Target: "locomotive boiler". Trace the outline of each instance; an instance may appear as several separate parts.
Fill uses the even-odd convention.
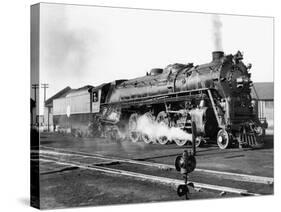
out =
[[[262,131],[261,124],[254,112],[250,93],[253,85],[249,71],[250,65],[246,66],[243,62],[243,56],[240,51],[233,55],[224,55],[224,52],[218,51],[212,53],[212,58],[211,62],[201,65],[193,65],[193,63],[181,64],[177,63],[169,65],[163,69],[156,68],[152,70],[144,76],[129,80],[119,80],[89,89],[91,100],[89,105],[87,125],[99,132],[101,136],[116,138],[127,137],[133,142],[143,141],[147,143],[153,142],[157,142],[163,145],[174,141],[177,145],[182,146],[190,141],[178,138],[171,140],[166,136],[162,136],[154,138],[150,135],[138,131],[137,122],[139,117],[144,116],[153,121],[169,127],[178,128],[187,132],[191,132],[191,124],[195,124],[197,132],[196,145],[199,146],[211,141],[216,141],[221,150],[233,145],[256,147],[262,145]],[[95,104],[95,111],[91,108]],[[94,95],[99,97],[94,100]]]

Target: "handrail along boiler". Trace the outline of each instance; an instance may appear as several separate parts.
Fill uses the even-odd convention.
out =
[[[256,147],[262,145],[263,132],[261,124],[256,115],[253,108],[251,94],[251,88],[253,85],[249,71],[250,65],[246,66],[243,62],[243,56],[240,51],[233,55],[224,55],[224,52],[218,51],[212,52],[212,62],[195,66],[191,63],[185,64],[172,64],[163,69],[153,69],[143,77],[127,80],[117,80],[113,82],[104,84],[98,87],[93,88],[88,92],[95,93],[100,92],[99,105],[99,109],[95,111],[91,110],[90,121],[93,123],[88,126],[93,127],[99,131],[101,135],[117,138],[126,134],[134,142],[141,140],[147,143],[155,142],[154,138],[137,131],[136,124],[137,120],[140,115],[146,115],[148,118],[166,125],[170,127],[178,127],[187,132],[191,132],[191,123],[195,122],[197,132],[196,145],[199,146],[209,141],[216,140],[219,147],[223,150],[233,144],[237,144],[241,147],[246,146]],[[156,139],[161,144],[166,144],[170,142],[167,137],[163,136]],[[184,145],[189,141],[176,139],[174,141],[180,146]]]

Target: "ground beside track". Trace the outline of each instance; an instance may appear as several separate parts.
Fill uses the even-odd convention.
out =
[[[127,141],[115,142],[104,139],[84,138],[76,138],[69,136],[54,134],[41,134],[41,145],[48,147],[61,148],[65,150],[86,152],[87,153],[93,153],[108,156],[112,156],[131,159],[143,159],[147,161],[151,161],[173,165],[176,156],[182,153],[187,147],[179,147],[174,144],[167,145],[153,144],[146,144],[142,142],[134,143]],[[221,150],[215,145],[210,145],[203,148],[198,148],[196,157],[197,161],[197,168],[202,168],[223,171],[227,171],[246,174],[250,174],[262,176],[273,177],[273,136],[267,136],[265,141],[266,145],[264,149],[241,149],[235,148],[231,149]]]
[[[142,181],[128,177],[122,177],[84,169],[70,167],[51,162],[40,161],[40,182],[41,208],[55,208],[81,206],[134,203],[176,200],[183,200],[184,198],[176,196],[175,188],[157,183]],[[157,145],[149,145],[142,143],[133,144],[127,141],[118,143],[102,139],[78,138],[67,136],[45,133],[41,135],[41,148],[46,147],[57,148],[72,151],[76,151],[132,159],[144,159],[142,160],[174,165],[175,156],[182,153],[184,148],[180,148],[173,144],[165,146]],[[232,171],[238,173],[252,174],[263,176],[273,177],[273,149],[270,144],[266,148],[258,150],[242,150],[238,149],[220,150],[213,146],[198,149],[198,155],[197,157],[198,167],[222,171]],[[203,173],[197,173],[195,172],[191,174],[191,180],[197,181],[225,186],[231,186],[237,188],[248,189],[252,192],[257,192],[263,194],[273,194],[273,185],[265,185],[231,181],[209,176]],[[178,179],[181,179],[180,174],[174,171],[161,171],[148,167],[134,166],[122,163],[107,167],[138,172],[146,174],[155,175]],[[205,190],[202,192],[192,192],[191,199],[199,199],[240,196],[236,194],[228,194],[220,197],[220,192],[216,191]],[[86,163],[92,163],[91,159],[83,160]],[[268,137],[270,143],[272,138]]]
[[[86,170],[76,169],[73,170],[41,175],[40,177],[41,189],[40,193],[41,197],[41,207],[46,209],[49,208],[59,208],[85,206],[93,206],[114,204],[137,203],[152,202],[167,201],[184,200],[184,197],[178,197],[174,188],[156,183],[140,181],[126,177],[120,177]],[[217,198],[221,197],[218,192],[205,191],[203,192],[193,192],[190,194],[190,198],[195,199]],[[228,195],[227,197],[239,196],[237,195]]]

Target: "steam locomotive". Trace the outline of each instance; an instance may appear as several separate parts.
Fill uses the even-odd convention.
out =
[[[76,95],[70,94],[62,98],[54,100],[53,116],[54,124],[62,128],[67,128],[79,135],[94,136],[101,136],[116,139],[127,137],[133,142],[143,141],[146,143],[157,142],[163,145],[172,142],[182,146],[191,141],[180,139],[169,140],[168,136],[162,136],[154,138],[147,134],[139,132],[137,128],[137,121],[140,116],[144,115],[151,120],[169,127],[175,127],[190,133],[192,124],[196,125],[196,147],[215,140],[220,148],[224,149],[234,145],[256,147],[261,146],[263,142],[263,128],[255,113],[250,93],[253,85],[249,71],[252,66],[243,64],[243,54],[239,51],[233,55],[226,55],[221,51],[214,51],[212,55],[212,62],[203,65],[183,64],[176,63],[169,65],[163,69],[153,69],[144,76],[129,80],[118,80],[95,87],[88,87]]]

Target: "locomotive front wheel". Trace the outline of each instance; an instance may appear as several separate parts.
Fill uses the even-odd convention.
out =
[[[189,140],[181,139],[174,139],[174,142],[179,146],[184,146],[188,141]]]
[[[221,129],[221,131],[220,129],[217,135],[217,143],[220,149],[225,149],[229,147],[231,143],[230,140],[230,136],[226,130],[225,129]]]
[[[138,142],[138,141],[140,137],[140,132],[137,131],[137,123],[138,117],[139,117],[137,113],[135,113],[131,115],[129,119],[129,136],[132,142]]]
[[[164,125],[168,127],[169,125],[169,121],[167,113],[165,111],[161,111],[157,116],[156,121],[157,122]],[[157,138],[157,140],[160,144],[165,145],[169,142],[169,141],[168,137],[164,135],[165,136],[161,136]]]
[[[150,143],[155,143],[156,141],[157,140],[150,135],[146,133],[142,133],[142,139],[145,143],[149,144]],[[144,114],[149,120],[150,121],[153,123],[155,121],[155,117],[149,112],[148,112]]]

